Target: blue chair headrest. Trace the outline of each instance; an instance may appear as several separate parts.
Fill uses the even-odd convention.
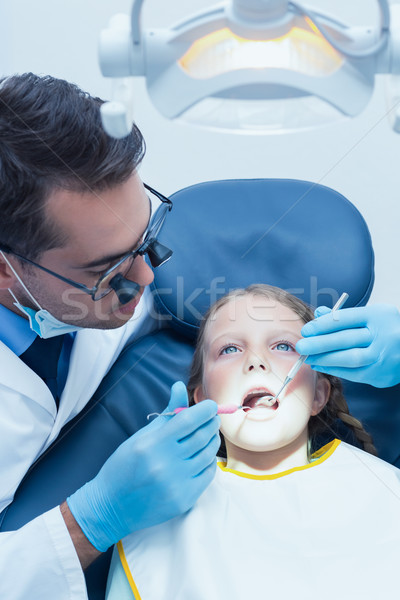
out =
[[[374,256],[369,231],[363,218],[356,208],[338,192],[321,185],[303,181],[275,179],[213,181],[199,184],[181,190],[172,196],[174,206],[159,237],[160,241],[175,251],[170,262],[155,271],[153,291],[159,310],[175,329],[189,337],[195,337],[200,319],[212,303],[231,289],[262,282],[286,289],[313,306],[324,304],[330,307],[344,290],[350,294],[345,307],[364,305],[368,301],[374,281]]]

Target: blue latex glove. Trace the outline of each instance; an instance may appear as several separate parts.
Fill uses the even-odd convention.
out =
[[[67,499],[70,510],[86,537],[99,551],[103,551],[131,532],[158,524],[181,514],[190,509],[215,476],[216,466],[215,457],[220,444],[219,433],[220,418],[217,414],[217,404],[210,400],[206,400],[172,417],[160,416],[128,439],[112,454],[95,477]],[[187,404],[186,386],[180,381],[172,386],[169,404],[164,413]]]
[[[302,354],[309,355],[306,361],[315,370],[340,377],[352,381],[366,383],[376,387],[388,387],[400,383],[400,313],[394,306],[378,304],[367,307],[359,307],[339,310],[332,313],[328,307],[318,307],[315,312],[316,319],[304,325],[301,332],[304,337],[296,345],[296,351]]]

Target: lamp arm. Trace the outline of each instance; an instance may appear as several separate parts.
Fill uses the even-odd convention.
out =
[[[145,0],[134,0],[132,7],[131,16],[131,24],[132,40],[134,45],[140,45],[141,41],[141,16],[142,6]]]
[[[328,32],[321,24],[318,18],[320,15],[313,11],[306,9],[296,2],[289,1],[289,6],[304,16],[307,17],[314,22],[325,39],[330,43],[332,47],[345,56],[349,58],[366,58],[378,53],[388,42],[390,31],[390,8],[387,0],[378,0],[381,16],[381,27],[379,40],[368,48],[361,50],[349,50],[340,45]]]

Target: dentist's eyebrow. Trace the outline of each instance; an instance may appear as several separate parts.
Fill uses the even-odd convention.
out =
[[[79,266],[72,268],[79,269],[87,269],[99,266],[106,265],[116,262],[123,257],[134,250],[129,250],[118,254],[106,256],[101,258]],[[138,243],[134,246],[136,247],[141,244]]]

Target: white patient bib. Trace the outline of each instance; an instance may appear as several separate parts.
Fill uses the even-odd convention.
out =
[[[307,600],[314,598],[324,600],[398,600],[400,593],[398,570],[400,562],[400,495],[399,470],[381,460],[336,439],[319,451],[316,460],[309,465],[271,476],[254,476],[228,470],[221,463],[213,482],[200,498],[191,511],[166,523],[126,536],[119,545],[120,558],[135,598],[145,600]]]

